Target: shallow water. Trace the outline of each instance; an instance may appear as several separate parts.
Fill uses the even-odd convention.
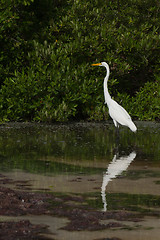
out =
[[[123,221],[126,227],[112,228],[99,231],[70,231],[59,229],[70,221],[65,218],[59,218],[48,216],[24,216],[34,223],[47,223],[50,227],[51,234],[47,236],[56,239],[100,239],[116,237],[122,239],[159,239],[160,217],[160,123],[136,122],[138,130],[136,134],[125,128],[120,128],[119,137],[118,139],[112,122],[106,122],[104,123],[83,123],[55,124],[47,125],[43,124],[21,123],[15,123],[5,124],[0,126],[0,173],[16,181],[27,180],[27,184],[20,183],[13,186],[10,181],[5,186],[26,191],[38,191],[51,192],[58,195],[62,194],[67,195],[85,196],[87,206],[93,207],[98,211],[130,211],[140,213],[143,217],[142,221],[138,223],[130,220]]]

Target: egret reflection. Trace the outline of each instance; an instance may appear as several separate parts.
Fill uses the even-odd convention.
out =
[[[111,162],[108,166],[106,173],[104,173],[103,178],[103,180],[101,188],[101,193],[103,205],[103,211],[105,211],[107,210],[107,206],[106,193],[105,194],[106,187],[110,181],[115,178],[128,168],[128,167],[134,159],[135,159],[136,155],[135,151],[134,151],[127,156],[125,156],[119,157],[118,154],[115,154],[113,160]]]

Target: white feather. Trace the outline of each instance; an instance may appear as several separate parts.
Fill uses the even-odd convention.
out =
[[[110,115],[113,120],[115,126],[118,127],[119,124],[129,127],[133,132],[136,132],[137,128],[133,122],[130,116],[126,110],[115,101],[112,99],[108,91],[108,87],[107,84],[109,77],[110,70],[109,69],[109,65],[105,62],[101,62],[103,63],[93,64],[91,65],[96,66],[103,66],[105,67],[107,72],[106,76],[104,80],[104,94],[105,102],[108,106]]]

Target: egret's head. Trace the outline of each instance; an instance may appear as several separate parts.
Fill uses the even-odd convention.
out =
[[[92,66],[102,66],[102,63],[95,63],[97,64],[92,64]]]
[[[105,62],[100,62],[102,63],[92,64],[92,66],[102,66],[106,67],[108,64]]]

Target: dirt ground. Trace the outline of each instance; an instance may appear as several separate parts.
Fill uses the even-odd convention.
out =
[[[68,223],[63,229],[67,231],[81,231],[86,230],[91,231],[108,229],[113,228],[125,227],[123,223],[124,220],[130,221],[137,222],[141,221],[141,216],[130,212],[124,211],[110,211],[106,212],[98,211],[88,205],[84,204],[85,200],[84,196],[65,195],[61,195],[57,196],[52,193],[43,193],[23,191],[23,185],[27,185],[27,181],[16,181],[12,180],[1,174],[0,177],[0,216],[10,216],[39,215],[47,215],[59,217],[65,217],[69,219]],[[0,239],[3,240],[21,239],[19,240],[28,239],[37,239],[35,240],[44,239],[43,234],[49,233],[48,226],[44,224],[37,225],[33,224],[28,220],[14,221],[3,221],[1,218],[0,223]],[[18,185],[22,190],[14,190],[5,186],[8,184]],[[120,238],[106,238],[109,240],[117,240]],[[106,224],[102,223],[106,220],[111,220]],[[120,221],[118,222],[114,222],[113,219]]]

